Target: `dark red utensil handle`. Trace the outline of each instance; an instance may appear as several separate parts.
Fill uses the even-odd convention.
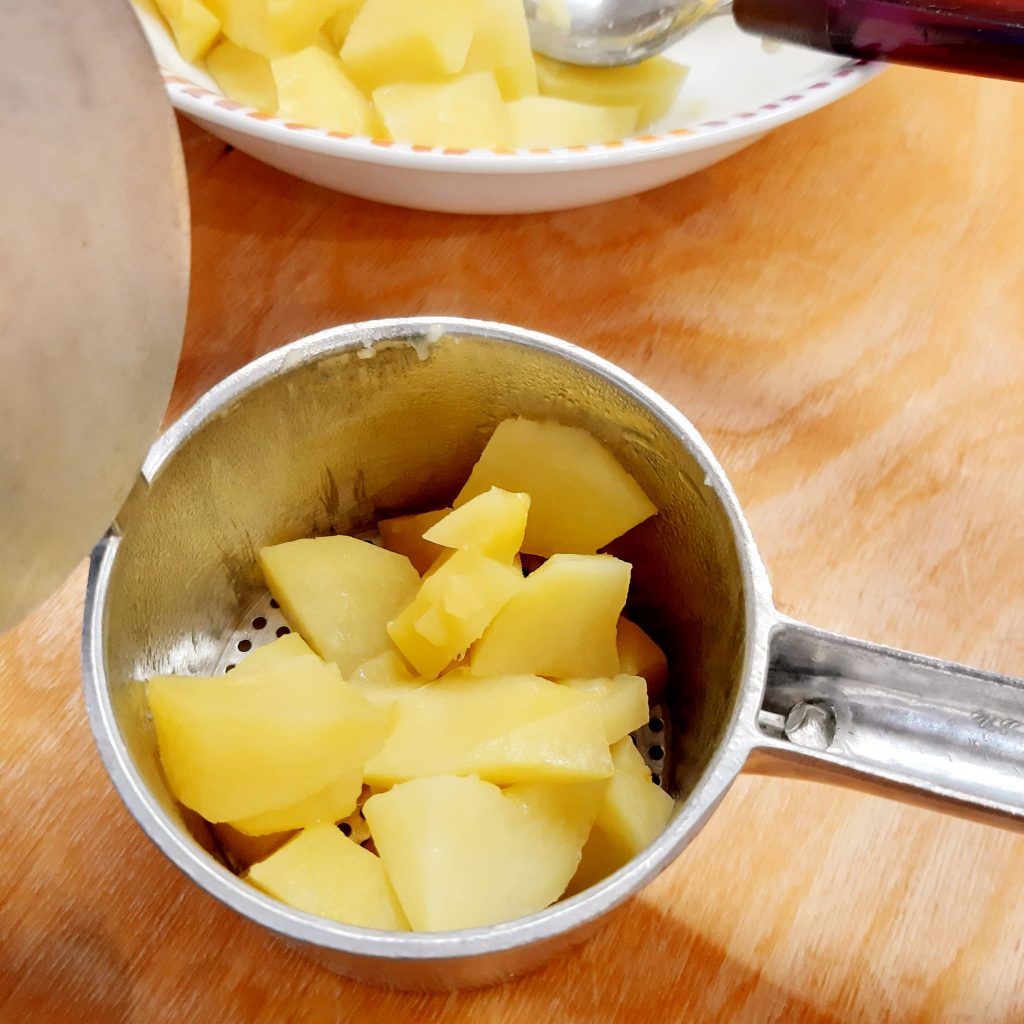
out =
[[[939,0],[930,3],[923,0],[734,0],[735,21],[746,31],[862,59],[881,60],[1024,81],[1024,0]]]

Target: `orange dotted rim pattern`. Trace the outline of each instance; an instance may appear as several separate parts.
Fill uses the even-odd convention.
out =
[[[630,147],[658,144],[683,136],[700,137],[751,121],[763,115],[779,112],[837,84],[871,66],[869,61],[851,60],[824,78],[811,84],[799,92],[794,92],[750,110],[737,113],[725,118],[702,121],[690,128],[673,129],[659,133],[650,133],[598,143],[557,148],[543,147],[524,149],[502,148],[471,149],[434,147],[369,137],[324,129],[301,123],[287,121],[231,100],[161,67],[161,73],[171,95],[182,94],[217,108],[237,113],[256,121],[272,124],[297,133],[311,133],[320,137],[344,140],[356,140],[378,147],[414,153],[429,153],[455,157],[473,154],[487,153],[499,156],[521,156],[525,154],[593,153],[620,150],[628,143]]]

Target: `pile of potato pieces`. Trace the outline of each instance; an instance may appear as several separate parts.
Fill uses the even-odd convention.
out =
[[[444,148],[549,148],[605,142],[626,138],[660,118],[667,111],[687,73],[684,67],[662,56],[623,68],[580,68],[532,54],[522,0],[155,0],[185,60],[205,67],[227,97],[284,119],[344,133]]]
[[[519,418],[499,423],[452,508],[379,521],[381,546],[346,535],[297,540],[266,547],[259,554],[264,577],[293,631],[250,653],[230,673],[216,678],[154,677],[146,687],[164,772],[177,800],[210,822],[230,860],[256,888],[298,909],[364,928],[434,931],[482,926],[531,914],[600,880],[646,847],[667,823],[674,801],[656,784],[630,735],[649,718],[649,694],[656,700],[668,676],[665,655],[640,628],[621,616],[629,589],[630,565],[598,550],[657,511],[639,486],[600,443],[583,429]],[[524,576],[524,556],[538,566]]]

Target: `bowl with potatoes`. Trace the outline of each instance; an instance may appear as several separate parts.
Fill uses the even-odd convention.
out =
[[[773,129],[840,98],[872,77],[879,67],[788,46],[768,46],[719,17],[658,56],[626,68],[579,68],[532,53],[521,0],[297,0],[282,4],[261,0],[134,0],[174,106],[219,137],[264,162],[317,184],[377,201],[423,209],[462,213],[520,213],[582,206],[640,192],[691,174],[736,152]]]

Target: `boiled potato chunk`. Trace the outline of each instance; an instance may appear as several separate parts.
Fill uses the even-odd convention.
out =
[[[343,683],[335,665],[297,660],[296,665],[233,678],[235,674],[214,678],[155,677],[148,682],[147,695],[157,738],[160,757],[171,790],[178,799],[211,822],[235,822],[299,803],[343,777],[360,772],[365,761],[382,747],[388,726],[387,713],[374,707]]]
[[[224,41],[214,48],[207,58],[207,69],[225,95],[235,101],[272,114],[279,109],[277,90],[269,60],[264,56],[238,46],[230,41]]]
[[[565,685],[596,700],[601,715],[607,742],[612,745],[649,721],[649,710],[646,681],[639,676],[619,675],[612,678],[580,679],[565,680]]]
[[[454,148],[493,148],[507,145],[510,138],[509,118],[494,75],[490,72],[472,72],[441,83],[397,82],[374,89],[372,98],[392,139],[421,145]]]
[[[634,65],[607,68],[585,67],[566,64],[537,55],[536,65],[541,95],[606,107],[629,107],[637,110],[637,126],[643,128],[662,117],[668,109],[687,74],[686,68],[664,57],[655,57]]]
[[[520,571],[470,550],[455,551],[436,571],[425,577],[415,597],[387,627],[391,638],[401,653],[424,679],[434,679],[478,638],[501,608],[525,584]]]
[[[423,539],[425,532],[449,513],[450,507],[427,512],[379,520],[377,526],[383,546],[389,550],[405,555],[421,575],[425,574],[443,551],[441,547]]]
[[[479,679],[460,672],[423,687],[394,704],[394,726],[382,750],[365,764],[365,783],[377,789],[419,776],[474,774],[501,785],[523,782],[572,782],[606,778],[613,769],[598,701],[567,687],[533,676]]]
[[[267,54],[266,19],[266,0],[206,0],[206,4],[219,20],[225,35],[238,46],[263,54]]]
[[[537,95],[538,85],[535,65],[532,59],[527,63],[514,64],[492,69],[502,97],[507,101],[512,101]]]
[[[644,760],[632,738],[624,738],[610,746],[610,751],[615,771],[620,772],[650,781],[652,777],[651,771],[647,764]]]
[[[378,707],[389,707],[401,698],[425,685],[424,681],[410,671],[404,660],[396,651],[390,650],[370,659],[355,670],[349,678],[348,685],[357,691],[370,703]]]
[[[350,134],[375,135],[379,124],[374,108],[347,76],[340,60],[314,45],[295,53],[272,59],[271,66],[278,96],[278,116],[287,120]]]
[[[350,815],[355,809],[362,787],[362,771],[350,775],[342,776],[314,794],[289,806],[231,822],[232,826],[239,832],[251,836],[267,835],[295,829],[306,828],[323,823],[332,824]]]
[[[528,673],[556,678],[609,677],[617,674],[619,662],[616,640],[616,624],[628,593],[631,565],[608,555],[555,554],[529,576],[520,589],[497,614],[471,653],[470,665],[473,675],[486,676]]]
[[[666,656],[659,646],[636,624],[624,618],[620,618],[617,627],[617,642],[620,672],[643,677],[646,681],[650,700],[655,701],[661,696],[667,681],[668,670]]]
[[[364,0],[345,0],[344,4],[326,23],[324,27],[333,45],[335,52],[340,51],[355,18],[362,6]]]
[[[224,34],[236,45],[271,58],[298,51],[315,44],[320,28],[339,11],[347,5],[347,0],[208,0],[208,5],[222,21]]]
[[[247,835],[237,830],[227,823],[221,823],[210,826],[232,868],[239,872],[243,871],[253,864],[265,859],[279,848],[295,834],[291,831],[280,832],[267,835],[253,836]]]
[[[509,492],[493,487],[451,512],[431,527],[423,535],[424,539],[444,548],[475,551],[500,562],[512,563],[522,543],[527,523],[530,501],[529,494]]]
[[[592,704],[570,708],[546,718],[523,726],[480,744],[472,759],[479,775],[490,780],[515,781],[551,780],[560,781],[591,780],[605,776],[606,768],[604,723],[600,708]]]
[[[406,557],[346,535],[289,542],[261,549],[260,560],[266,581],[290,625],[299,632],[322,658],[337,664],[344,676],[368,659],[391,648],[386,625],[412,601],[419,585],[419,575]]]
[[[269,895],[299,910],[355,926],[385,930],[408,930],[408,924],[380,859],[345,836],[334,825],[324,825],[301,832],[265,860],[252,866],[247,876],[249,882]]]
[[[494,74],[503,98],[508,101],[538,95],[537,75],[522,0],[480,0],[478,18],[465,65],[465,71],[491,70]]]
[[[657,511],[642,489],[601,443],[585,430],[552,422],[513,418],[499,423],[454,504],[458,507],[494,486],[508,491],[529,493],[532,501],[522,550],[526,553],[547,556],[557,552],[591,554]]]
[[[576,869],[582,848],[600,802],[604,783],[563,786],[538,785],[514,786],[506,790],[476,778],[440,776],[413,780],[367,800],[364,811],[373,838],[411,926],[417,931],[440,931],[482,926],[535,913],[559,898]]]
[[[238,663],[233,671],[235,681],[251,674],[288,666],[294,666],[296,659],[312,659],[317,665],[321,660],[297,633],[289,633],[251,651]]]
[[[220,21],[200,0],[156,0],[157,6],[172,30],[178,49],[185,60],[192,62],[198,61],[210,48],[220,33]]]
[[[675,805],[670,795],[652,782],[645,763],[628,737],[613,748],[616,771],[606,788],[600,810],[582,854],[582,859],[569,887],[569,894],[578,892],[601,880],[620,868],[649,845],[664,829]]]
[[[597,143],[628,137],[634,132],[637,122],[637,108],[626,106],[601,106],[548,97],[533,96],[521,99],[506,105],[511,123],[513,144],[525,148],[570,146]]]
[[[416,81],[457,74],[463,69],[473,36],[477,4],[464,0],[366,0],[354,18],[340,51],[341,58],[352,77],[361,87],[369,91],[388,83]]]

